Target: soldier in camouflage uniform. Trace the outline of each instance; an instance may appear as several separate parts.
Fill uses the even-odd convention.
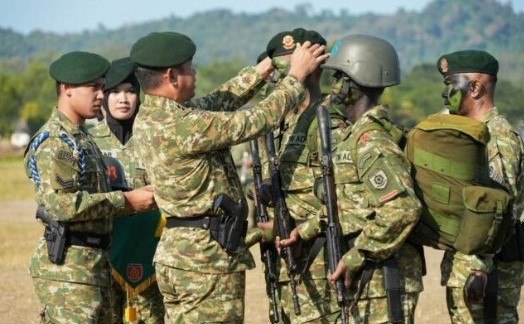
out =
[[[286,203],[292,218],[296,224],[304,222],[309,218],[316,216],[322,204],[313,194],[314,174],[313,166],[318,167],[317,156],[311,153],[307,145],[308,130],[316,112],[315,105],[323,96],[320,89],[320,78],[322,70],[319,68],[306,79],[307,96],[297,107],[288,113],[280,127],[279,136],[281,140],[277,154],[283,189],[286,196]],[[295,314],[289,278],[282,259],[280,259],[279,289],[280,303],[280,315],[284,323],[303,323],[313,321],[322,321],[333,322],[338,316],[339,309],[327,279],[322,242],[317,250],[311,248],[316,245],[315,240],[310,240],[300,250],[301,254],[296,257],[299,268],[300,279],[296,289],[300,307],[300,314]],[[295,48],[296,43],[302,43],[307,40],[314,44],[326,45],[325,39],[315,31],[298,28],[291,31],[285,31],[277,34],[269,41],[266,51],[277,71],[279,78],[285,77],[289,63],[289,59]],[[266,189],[262,192],[271,192],[271,189]]]
[[[405,241],[419,218],[421,206],[414,192],[409,170],[409,165],[397,143],[401,133],[389,120],[387,107],[379,104],[380,97],[385,87],[400,84],[400,75],[397,53],[389,43],[382,39],[366,35],[349,35],[336,42],[333,47],[330,59],[321,67],[334,70],[332,92],[324,104],[329,107],[331,119],[333,157],[339,218],[343,233],[349,241],[349,248],[340,261],[335,272],[327,278],[333,283],[343,278],[350,294],[349,321],[356,323],[388,323],[395,317],[406,323],[412,323],[419,294],[422,290],[422,261],[418,249]],[[283,246],[292,243],[299,237],[304,240],[309,240],[318,236],[326,226],[325,219],[313,219],[300,225],[293,232],[289,241],[282,241]],[[397,295],[386,293],[383,267],[386,262],[399,270],[399,277],[388,277],[388,280],[397,281],[401,290]],[[388,314],[387,295],[398,300],[401,307]],[[315,181],[315,193],[320,199],[324,199],[322,181]]]
[[[520,216],[524,209],[524,181],[522,177],[524,148],[522,140],[506,119],[499,114],[494,102],[494,94],[498,70],[498,61],[486,51],[467,50],[442,55],[436,64],[439,71],[443,76],[446,87],[443,95],[452,112],[478,120],[487,124],[490,134],[490,140],[487,145],[490,170],[490,177],[508,190],[514,197],[511,216],[515,222],[520,222]],[[485,287],[488,279],[487,274],[495,267],[498,278],[497,315],[497,323],[518,323],[517,307],[520,296],[520,290],[524,280],[524,263],[517,257],[512,261],[505,262],[496,258],[493,266],[493,255],[467,255],[454,251],[446,251],[441,265],[442,273],[442,284],[446,286],[448,312],[453,323],[481,323],[486,320],[484,307],[495,306],[482,303],[483,290],[476,296],[468,296],[467,289],[463,290],[466,281],[470,277],[483,283],[480,287]],[[506,245],[502,250],[513,248]],[[508,251],[515,255],[518,251]]]
[[[49,73],[56,80],[58,103],[49,120],[32,139],[27,149],[24,162],[28,177],[34,182],[37,204],[45,207],[53,220],[47,220],[45,236],[41,239],[29,265],[29,271],[33,279],[36,293],[43,306],[42,321],[48,323],[108,323],[110,319],[110,270],[107,249],[110,242],[111,223],[113,217],[154,208],[153,190],[150,186],[127,192],[117,191],[111,192],[104,168],[101,153],[86,130],[84,123],[86,119],[95,117],[100,110],[103,97],[102,89],[105,81],[103,77],[110,63],[99,55],[85,52],[72,52],[64,55],[51,64]],[[51,222],[57,221],[61,228],[66,227],[64,254],[52,262],[48,257],[48,249],[59,243],[62,235],[48,231]]]
[[[134,318],[141,323],[163,323],[165,312],[161,294],[157,285],[152,264],[152,260],[159,237],[155,235],[158,227],[162,223],[159,211],[155,218],[150,212],[117,219],[113,221],[113,249],[111,249],[111,260],[116,260],[127,263],[126,269],[112,267],[113,280],[113,323],[123,323],[125,319],[125,308],[138,315]],[[123,166],[126,182],[130,188],[136,188],[148,184],[147,178],[143,164],[136,157],[134,141],[132,134],[132,129],[135,117],[138,112],[140,87],[134,75],[135,64],[127,57],[113,61],[106,75],[106,83],[104,87],[103,112],[105,119],[96,126],[89,130],[95,142],[103,154],[114,158]],[[145,257],[126,258],[126,253],[115,255],[117,247],[119,252],[135,251]],[[138,272],[130,272],[131,266],[139,266]],[[110,169],[108,173],[113,183],[114,170]],[[131,273],[136,273],[141,276],[134,278],[129,278]],[[140,237],[128,234],[140,232]]]
[[[241,323],[244,315],[245,270],[254,267],[252,256],[243,244],[229,254],[212,234],[216,229],[215,224],[223,212],[213,206],[213,202],[219,194],[224,194],[236,201],[243,201],[243,191],[229,150],[231,146],[261,135],[272,130],[288,110],[302,100],[304,93],[303,80],[327,57],[321,54],[325,48],[305,43],[291,60],[290,73],[268,98],[251,109],[235,111],[250,99],[272,69],[270,59],[265,59],[255,67],[244,68],[237,76],[203,98],[193,100],[195,85],[195,72],[191,65],[196,46],[190,38],[182,34],[171,32],[149,34],[137,41],[132,48],[130,57],[138,66],[136,75],[146,96],[135,121],[134,135],[141,158],[155,190],[155,197],[163,214],[167,217],[166,227],[160,240],[154,259],[159,286],[164,298],[167,321],[179,323],[216,322]]]

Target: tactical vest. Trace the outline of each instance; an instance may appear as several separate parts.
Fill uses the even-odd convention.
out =
[[[412,175],[415,182],[415,191],[423,204],[421,217],[410,238],[414,242],[440,249],[453,249],[466,254],[476,254],[497,251],[502,244],[509,228],[510,218],[508,214],[511,196],[496,183],[489,178],[489,166],[486,145],[489,140],[489,130],[485,124],[470,118],[456,115],[434,114],[415,126],[408,134],[405,152],[412,165]]]

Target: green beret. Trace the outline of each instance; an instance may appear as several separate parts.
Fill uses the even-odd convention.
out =
[[[130,57],[133,62],[140,66],[156,68],[166,68],[180,65],[192,59],[196,51],[196,46],[192,40],[187,36],[176,32],[153,32],[146,36],[139,39],[131,48]]]
[[[51,64],[49,70],[50,76],[58,82],[69,84],[83,84],[97,79],[104,76],[108,69],[110,64],[108,60],[99,55],[92,53],[75,51],[63,55]]]
[[[442,55],[437,62],[437,67],[440,73],[444,76],[459,73],[482,73],[496,76],[498,72],[499,66],[498,61],[490,54],[484,51],[476,50],[464,50]]]
[[[292,31],[287,31],[281,32],[277,34],[269,41],[267,46],[266,51],[269,57],[272,58],[289,54],[293,53],[296,47],[296,43],[300,43],[303,44],[304,42],[309,41],[314,44],[326,45],[326,40],[317,32],[313,30],[306,30],[302,28],[297,28]]]
[[[128,56],[124,58],[118,59],[111,62],[109,69],[106,74],[106,82],[104,88],[106,90],[111,89],[117,86],[127,79],[131,76],[134,76],[134,73],[136,66]]]

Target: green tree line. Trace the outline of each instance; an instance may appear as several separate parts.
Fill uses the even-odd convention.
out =
[[[14,131],[14,127],[19,120],[25,121],[28,125],[31,134],[37,131],[42,124],[47,120],[56,102],[55,82],[49,77],[47,64],[41,61],[31,61],[24,72],[19,74],[0,73],[0,136],[8,136]],[[402,76],[402,83],[398,87],[387,88],[382,101],[391,106],[391,111],[394,118],[399,124],[410,127],[427,115],[438,112],[443,106],[441,95],[444,85],[435,65],[424,64],[416,67]],[[197,67],[197,96],[202,96],[214,89],[220,84],[235,75],[244,65],[237,60],[228,60],[209,65]],[[516,126],[519,121],[524,119],[524,93],[510,82],[501,80],[497,85],[496,100],[498,108]],[[330,71],[326,70],[323,77],[323,89],[328,91],[330,78]]]

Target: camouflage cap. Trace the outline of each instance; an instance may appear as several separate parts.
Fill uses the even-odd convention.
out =
[[[291,31],[284,31],[277,34],[268,42],[266,49],[267,55],[271,58],[285,55],[293,53],[296,47],[296,43],[304,43],[305,41],[309,41],[314,44],[326,45],[326,40],[317,32],[313,30],[306,30],[302,28],[297,28]]]
[[[50,65],[49,72],[50,76],[58,82],[69,84],[83,84],[97,79],[104,76],[108,69],[110,64],[108,60],[97,54],[86,52],[75,51],[75,52],[66,53]]]
[[[187,36],[183,34],[175,32],[153,32],[135,42],[131,48],[130,57],[133,62],[140,66],[156,68],[166,68],[180,65],[192,59],[196,51],[196,46],[192,40]]]
[[[118,59],[111,62],[109,69],[106,74],[106,82],[103,90],[108,90],[113,88],[117,86],[130,77],[134,79],[134,73],[136,66],[128,56],[124,58]]]
[[[437,67],[440,73],[444,76],[459,73],[469,73],[473,72],[488,74],[496,76],[498,72],[499,66],[498,61],[490,54],[484,51],[478,50],[464,50],[442,55],[437,62]]]

